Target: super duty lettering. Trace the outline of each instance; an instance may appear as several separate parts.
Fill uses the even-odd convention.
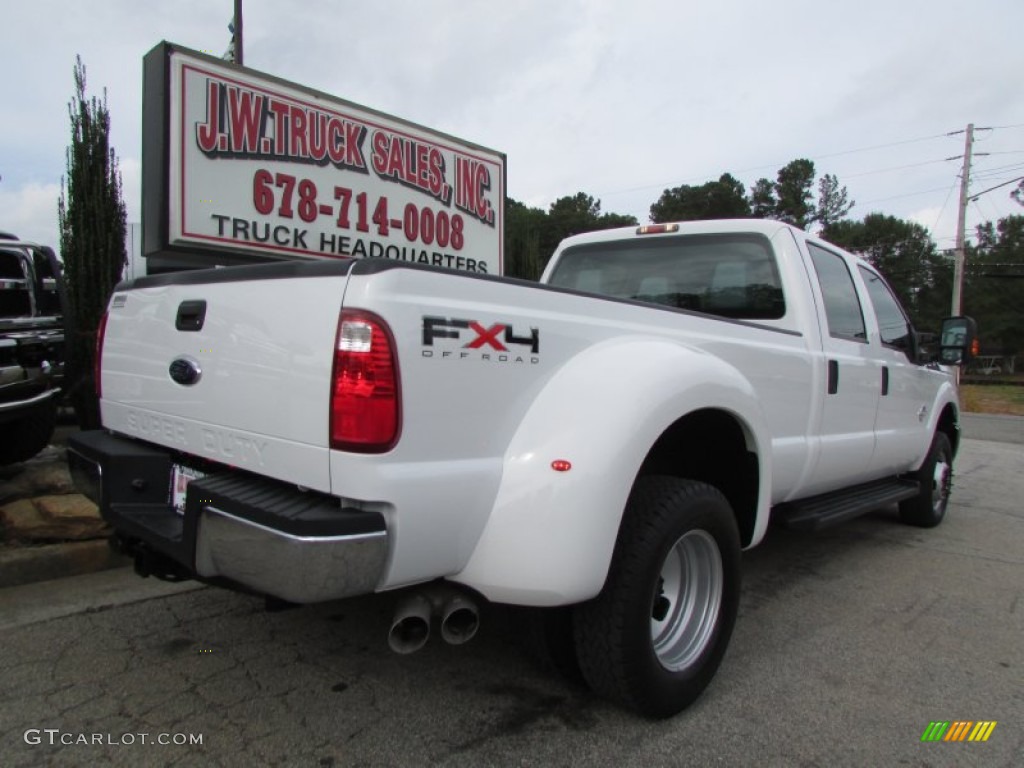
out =
[[[100,504],[121,549],[142,559],[141,571],[168,578],[190,577],[302,604],[393,590],[399,599],[388,642],[400,653],[418,649],[435,621],[443,639],[460,644],[474,635],[484,600],[544,609],[545,638],[574,653],[585,680],[601,695],[651,716],[672,716],[700,695],[722,661],[738,614],[741,551],[761,542],[771,521],[813,530],[889,505],[908,524],[929,528],[945,516],[959,437],[955,366],[968,358],[975,329],[967,317],[946,320],[936,349],[928,351],[881,275],[869,263],[781,222],[735,220],[646,226],[576,235],[559,245],[538,285],[403,263],[341,259],[331,265],[287,263],[143,277],[117,287],[99,356],[104,429],[72,437],[70,455],[77,482]],[[161,372],[182,355],[202,362],[203,376],[180,383]],[[400,155],[416,159],[416,183],[432,180],[430,153],[406,146]],[[205,301],[205,323],[175,324],[180,312]],[[321,116],[283,117],[295,135]],[[221,126],[209,125],[209,144],[219,152]],[[281,150],[308,151],[301,141]]]

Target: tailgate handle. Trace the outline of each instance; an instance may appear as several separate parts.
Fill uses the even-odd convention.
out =
[[[206,310],[206,300],[190,300],[182,302],[179,306],[177,313],[175,326],[177,330],[182,331],[193,332],[200,331],[204,325]]]

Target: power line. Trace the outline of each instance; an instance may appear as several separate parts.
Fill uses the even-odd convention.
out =
[[[840,244],[842,248],[854,253],[876,255],[875,251],[879,250],[900,249],[903,256],[910,255],[922,255],[929,250],[929,243],[925,243],[915,240],[900,240],[896,241],[869,242],[860,245]],[[940,252],[936,248],[936,253]]]
[[[942,133],[928,136],[902,140],[887,143],[817,155],[807,158],[813,162],[824,159],[858,153],[871,151],[927,141],[945,137],[952,134]],[[680,181],[649,184],[617,190],[598,193],[599,197],[621,194],[659,188],[664,189],[709,179],[706,175],[688,177]],[[728,172],[732,175],[742,175],[779,167],[790,161],[785,161],[755,166]],[[843,177],[852,178],[863,174],[858,174],[854,176]],[[945,162],[939,160],[929,162]]]
[[[973,180],[977,180],[981,178],[989,178],[1003,176],[1009,173],[1014,173],[1024,169],[1024,163],[983,170],[973,174]]]
[[[932,188],[854,202],[850,209],[862,212],[869,206],[890,201],[915,197],[945,190],[947,194],[935,222],[928,231],[934,243],[956,238],[939,238],[937,229],[948,206],[956,181],[951,187]],[[964,134],[965,130],[941,133],[810,156],[807,158],[814,162],[831,158],[914,144]],[[598,198],[658,188],[665,190],[684,185],[712,181],[708,174],[682,180],[638,186],[599,194]],[[841,176],[843,181],[873,175],[935,165],[963,157],[954,157],[888,167]],[[1023,163],[1011,163],[1006,165],[978,169],[969,181],[997,180],[1004,174],[1019,172],[1018,168],[1024,168]],[[774,163],[727,171],[736,178],[748,177],[752,173],[782,167],[783,163]],[[974,142],[981,138],[990,140],[995,130],[1009,128],[1024,127],[1024,123],[1010,126],[995,126],[975,129]],[[1024,154],[1024,150],[1016,151],[1000,151],[990,153],[972,152],[974,158],[980,158],[991,154],[996,156]],[[973,210],[985,221],[999,220],[998,210],[995,217],[987,216],[976,203]],[[972,241],[976,236],[969,232],[965,237]],[[976,134],[984,130],[988,135],[981,137]],[[970,197],[985,194],[986,190]]]
[[[1012,168],[1020,167],[1024,165],[1024,161],[1015,161],[1008,164],[1002,165],[993,166],[983,169],[983,173],[984,172],[988,173]]]
[[[841,151],[829,154],[819,155],[815,159],[823,159],[862,152],[869,151],[920,142],[944,137],[950,134],[938,134],[930,136],[914,139],[910,139],[894,142],[855,149]]]
[[[982,220],[990,221],[994,219],[984,211],[982,210],[982,206],[977,197],[971,197],[970,200],[973,205],[976,212]],[[987,199],[984,203],[988,204]]]
[[[955,179],[953,183],[949,188],[947,195],[933,225],[929,231],[932,232],[936,231],[939,223],[951,197],[952,193],[956,186],[956,182]]]
[[[945,190],[946,186],[941,188],[935,188],[882,198],[878,198],[871,200],[857,203],[857,206],[866,205],[877,202],[881,202],[896,199],[915,196]]]
[[[975,201],[982,195],[994,190],[1010,184],[1024,180],[1024,176],[1020,176],[990,188],[971,196],[971,199]]]
[[[902,170],[947,162],[948,158],[936,160],[924,161],[924,162],[890,167],[871,171],[862,172],[854,174],[845,174],[843,177],[844,180],[853,178],[899,170]]]

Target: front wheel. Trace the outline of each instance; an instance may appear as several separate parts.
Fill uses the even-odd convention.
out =
[[[740,581],[740,543],[736,521],[728,501],[717,489],[702,482],[655,476],[640,478],[630,496],[605,586],[597,598],[576,608],[574,627],[579,666],[586,681],[597,693],[652,717],[669,717],[692,703],[709,684],[726,650],[737,615]]]
[[[953,455],[950,440],[944,432],[939,431],[935,434],[927,459],[915,475],[921,487],[919,495],[900,503],[899,510],[901,520],[908,524],[927,528],[936,526],[944,519],[952,486],[953,466]]]

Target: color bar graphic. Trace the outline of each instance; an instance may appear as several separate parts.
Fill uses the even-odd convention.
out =
[[[925,742],[961,742],[965,741],[978,742],[988,741],[998,721],[931,721],[923,732],[920,741]]]
[[[974,729],[971,733],[968,739],[970,741],[987,741],[994,729],[998,721],[982,721],[977,723]]]

